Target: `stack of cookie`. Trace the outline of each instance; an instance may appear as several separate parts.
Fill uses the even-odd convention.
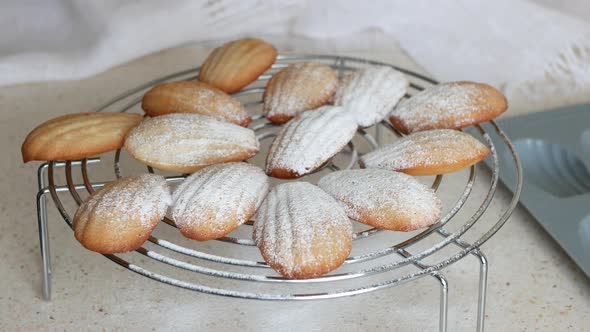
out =
[[[499,91],[483,83],[457,82],[437,85],[405,99],[410,84],[404,74],[389,67],[374,66],[352,72],[341,79],[333,68],[320,63],[306,62],[292,64],[273,74],[263,93],[263,113],[267,120],[281,127],[271,145],[264,170],[244,161],[259,153],[260,146],[254,131],[248,128],[252,117],[242,104],[231,96],[254,81],[275,63],[277,52],[273,46],[259,39],[246,38],[230,42],[212,51],[202,66],[197,80],[161,83],[145,93],[141,104],[146,115],[111,113],[82,113],[63,116],[41,124],[28,135],[22,146],[23,160],[73,160],[124,148],[138,161],[158,169],[191,174],[171,193],[163,176],[150,174],[121,178],[96,191],[83,202],[74,216],[74,235],[85,248],[102,253],[117,253],[135,250],[142,245],[159,222],[168,214],[186,238],[205,241],[224,237],[249,220],[254,219],[253,238],[266,262],[284,277],[299,279],[316,277],[338,268],[349,255],[352,247],[352,221],[391,231],[411,231],[437,224],[444,208],[435,193],[412,176],[444,174],[468,167],[484,159],[491,152],[482,143],[459,129],[495,118],[507,109],[506,99]],[[349,143],[359,128],[369,127],[387,120],[406,136],[360,157],[358,169],[338,171],[324,176],[316,185],[306,182],[287,182],[271,188],[270,177],[296,179],[317,171]]]

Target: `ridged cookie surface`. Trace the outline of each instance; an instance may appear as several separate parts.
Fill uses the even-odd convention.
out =
[[[158,84],[150,90],[143,96],[142,103],[142,107],[145,112],[152,117],[172,113],[195,113],[210,116],[240,125],[240,126],[247,127],[251,120],[251,115],[248,113],[240,102],[221,90],[212,87],[204,83],[196,81],[179,81]]]
[[[318,182],[318,186],[343,203],[350,218],[377,228],[398,231],[410,231],[429,226],[437,222],[441,217],[442,204],[432,189],[419,182],[410,175],[382,169],[356,169],[339,171],[326,175]]]
[[[265,173],[258,167],[242,162],[236,162],[210,166],[198,171],[186,178],[182,184],[176,189],[173,195],[173,202],[171,210],[171,217],[184,236],[195,240],[204,241],[221,237],[230,233],[252,217],[268,192],[269,186],[269,180]]]
[[[329,106],[324,106],[316,110],[303,113],[285,125],[280,131],[270,147],[266,162],[266,173],[274,177],[287,179],[292,178],[297,178],[312,172],[322,166],[341,150],[354,137],[357,127],[356,122],[352,116],[341,107]]]
[[[134,158],[146,164],[161,169],[189,173],[209,165],[218,163],[244,160],[248,159],[257,153],[259,149],[259,144],[252,130],[210,117],[196,114],[189,114],[175,113],[146,119],[138,126],[128,133],[124,146]]]
[[[360,127],[369,127],[383,120],[392,111],[394,107],[405,94],[407,90],[409,83],[406,77],[400,72],[392,68],[383,66],[375,66],[358,70],[345,76],[338,88],[335,97],[335,105],[344,106],[349,111],[353,113]]]
[[[259,209],[254,226],[254,240],[261,252],[263,257],[268,264],[282,275],[290,279],[304,279],[319,276],[335,269],[343,263],[350,253],[352,245],[352,226],[342,205],[329,195],[316,186],[306,182],[292,182],[278,185],[269,193]]]
[[[211,54],[207,57],[200,70],[198,79],[203,82],[229,93],[237,92],[250,83],[254,81],[274,63],[277,55],[277,50],[271,45],[259,39],[249,38],[244,38],[227,43],[220,47],[213,50]]]
[[[507,101],[504,95],[494,88],[486,84],[473,82],[451,82],[433,86],[424,90],[410,98],[401,102],[393,111],[390,116],[390,120],[394,126],[404,133],[435,129],[457,129],[494,119],[507,110]]]
[[[489,149],[473,137],[460,131],[448,129],[440,129],[413,133],[367,154],[361,157],[360,162],[363,167],[370,168],[382,168],[402,172],[413,175],[432,175],[449,173],[472,165],[482,160],[490,153]]]
[[[151,174],[144,174],[137,176],[126,177],[110,183],[95,192],[84,201],[77,210],[73,220],[74,234],[77,240],[87,249],[104,254],[128,252],[139,248],[148,238],[152,231],[164,216],[171,201],[169,190],[166,181],[162,176]]]
[[[263,98],[263,110],[268,120],[274,123],[285,123],[302,112],[315,109],[327,103],[333,96],[336,91],[338,83],[338,77],[337,72],[327,65],[316,63],[299,63],[290,65],[273,75],[266,87]]]
[[[142,116],[138,114],[114,113],[94,113],[83,113],[71,114],[52,119],[36,127],[26,138],[21,149],[24,162],[35,160],[66,160],[79,159],[117,149],[122,147],[125,136],[130,129],[138,125],[142,120]]]

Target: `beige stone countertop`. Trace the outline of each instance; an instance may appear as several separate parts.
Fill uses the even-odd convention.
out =
[[[115,68],[105,73],[80,81],[27,84],[0,88],[0,145],[3,156],[0,160],[0,169],[3,175],[0,190],[0,331],[54,330],[59,331],[241,330],[262,331],[290,330],[355,331],[435,331],[438,327],[438,312],[439,288],[432,278],[423,278],[404,285],[358,296],[326,301],[302,302],[266,302],[228,298],[192,292],[153,281],[128,271],[110,262],[100,255],[84,250],[78,243],[53,206],[49,206],[49,226],[53,264],[53,298],[49,303],[41,299],[41,269],[36,216],[35,197],[37,190],[36,169],[40,163],[22,164],[19,147],[29,131],[43,121],[62,114],[91,110],[123,91],[153,78],[196,66],[204,57],[204,51],[191,46],[157,53]],[[507,223],[482,249],[489,259],[489,275],[486,326],[487,331],[590,331],[590,281],[520,205]],[[475,330],[478,265],[475,259],[468,257],[442,271],[449,281],[449,331],[470,331]],[[386,61],[411,69],[423,71],[401,52],[370,51],[355,54]],[[500,211],[494,204],[486,214],[490,218],[497,218]],[[496,196],[501,201],[506,201],[510,194],[501,187]],[[522,113],[515,107],[509,110],[511,115]],[[486,181],[483,175],[478,181]]]

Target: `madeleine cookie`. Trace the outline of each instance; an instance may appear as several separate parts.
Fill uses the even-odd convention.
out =
[[[327,162],[343,148],[353,137],[357,129],[356,122],[352,116],[340,107],[324,106],[316,110],[309,112],[305,112],[286,124],[280,131],[271,146],[266,161],[266,173],[271,176],[286,179],[297,178],[317,170]]]
[[[326,65],[315,63],[297,63],[289,66],[281,70],[272,76],[267,85],[263,97],[263,110],[268,120],[274,123],[284,123],[301,113],[305,111],[315,109],[327,103],[333,96],[336,91],[338,83],[338,73],[330,67]]]
[[[196,172],[187,178],[175,191],[173,195],[173,203],[171,209],[171,216],[178,228],[185,237],[201,241],[205,241],[221,237],[230,233],[252,217],[268,192],[269,186],[269,180],[265,173],[258,167],[242,162],[235,162],[210,166]]]
[[[254,81],[274,63],[277,55],[277,50],[271,45],[259,39],[248,38],[244,38],[227,43],[220,47],[213,50],[207,58],[200,69],[198,80],[203,82],[229,93],[237,92],[250,83]]]
[[[195,114],[175,113],[146,119],[138,126],[129,132],[125,141],[125,147],[134,158],[150,166],[160,169],[188,173],[193,172],[208,165],[225,162],[246,160],[255,155],[259,149],[259,144],[252,130],[206,116]]]
[[[105,254],[128,252],[139,248],[149,237],[152,231],[164,216],[171,201],[169,190],[166,181],[162,176],[151,174],[143,174],[119,179],[106,185],[89,196],[80,206],[76,212],[73,221],[74,234],[77,240],[86,248],[93,251]]]
[[[322,275],[335,269],[343,263],[350,253],[352,246],[352,226],[343,207],[336,200],[316,186],[306,182],[292,182],[278,185],[269,193],[259,209],[255,220],[253,237],[265,261],[274,269],[288,279],[306,279]]]
[[[449,173],[472,165],[484,159],[490,153],[489,149],[473,137],[460,131],[448,129],[439,129],[410,134],[392,143],[379,148],[361,157],[360,161],[361,167],[372,168],[380,168],[392,170],[414,175],[432,175]]]
[[[28,134],[21,149],[24,162],[35,160],[66,160],[79,159],[117,149],[122,147],[125,136],[130,129],[138,125],[142,120],[142,116],[138,114],[114,113],[78,113],[58,117],[41,124]]]
[[[142,103],[142,107],[145,112],[152,117],[172,113],[195,113],[210,116],[236,124],[246,128],[251,121],[251,116],[245,109],[240,102],[221,90],[212,87],[204,83],[196,81],[177,81],[158,84],[150,90],[143,96]]]
[[[432,190],[409,175],[382,169],[354,169],[334,172],[325,176],[319,181],[318,186],[344,204],[348,215],[351,219],[382,229],[398,231],[411,231],[429,226],[439,221],[442,209],[442,203]]]
[[[368,68],[355,71],[345,76],[338,88],[335,97],[335,105],[343,106],[349,111],[353,113],[360,127],[369,127],[383,120],[392,111],[394,107],[406,93],[409,83],[406,77],[400,72],[392,68],[383,66],[374,66]]]
[[[504,95],[494,88],[486,84],[473,82],[451,82],[433,86],[422,91],[409,99],[402,101],[393,111],[390,116],[391,123],[403,133],[409,133],[433,129],[457,129],[494,119],[507,110],[507,101]]]

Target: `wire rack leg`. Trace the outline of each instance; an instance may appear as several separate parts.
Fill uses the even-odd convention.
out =
[[[446,278],[439,272],[431,272],[432,277],[436,279],[439,283],[441,287],[440,295],[439,320],[439,332],[447,332],[448,303],[448,282]],[[410,257],[411,255],[407,250],[403,249],[398,251],[398,254],[404,257]],[[430,267],[424,264],[419,261],[412,263],[419,268],[424,269]]]
[[[488,263],[486,256],[479,250],[472,253],[479,259],[480,265],[479,283],[478,302],[477,327],[478,332],[484,332],[485,314],[485,306],[487,290]]]
[[[42,280],[42,289],[43,299],[47,301],[51,300],[51,267],[49,243],[47,217],[45,191],[39,191],[37,195],[37,211],[39,234],[40,247],[41,251],[43,279]]]
[[[42,289],[43,299],[47,301],[51,300],[51,276],[52,272],[51,259],[49,245],[48,227],[47,208],[46,196],[47,192],[46,187],[46,173],[48,169],[48,164],[46,163],[38,167],[37,176],[38,180],[37,207],[37,212],[39,235],[39,239],[42,261],[42,272],[43,270]]]
[[[46,177],[46,173],[48,169],[48,162],[39,167],[37,177],[38,175],[38,186],[39,192],[42,192],[42,201],[39,205],[39,209],[41,212],[40,216],[45,220],[45,227],[47,224],[47,210],[46,195],[48,194]],[[52,266],[51,261],[51,256],[48,254],[47,258],[49,270],[48,270],[50,275]],[[47,244],[47,250],[49,251],[48,243],[49,245],[48,238],[46,242]],[[40,218],[38,212],[38,219]],[[44,228],[47,230],[47,227]],[[46,231],[47,237],[48,235]]]
[[[439,273],[434,273],[433,275],[439,282],[441,287],[440,290],[440,302],[439,325],[439,332],[447,332],[448,304],[448,295],[449,291],[448,282],[446,278]]]

